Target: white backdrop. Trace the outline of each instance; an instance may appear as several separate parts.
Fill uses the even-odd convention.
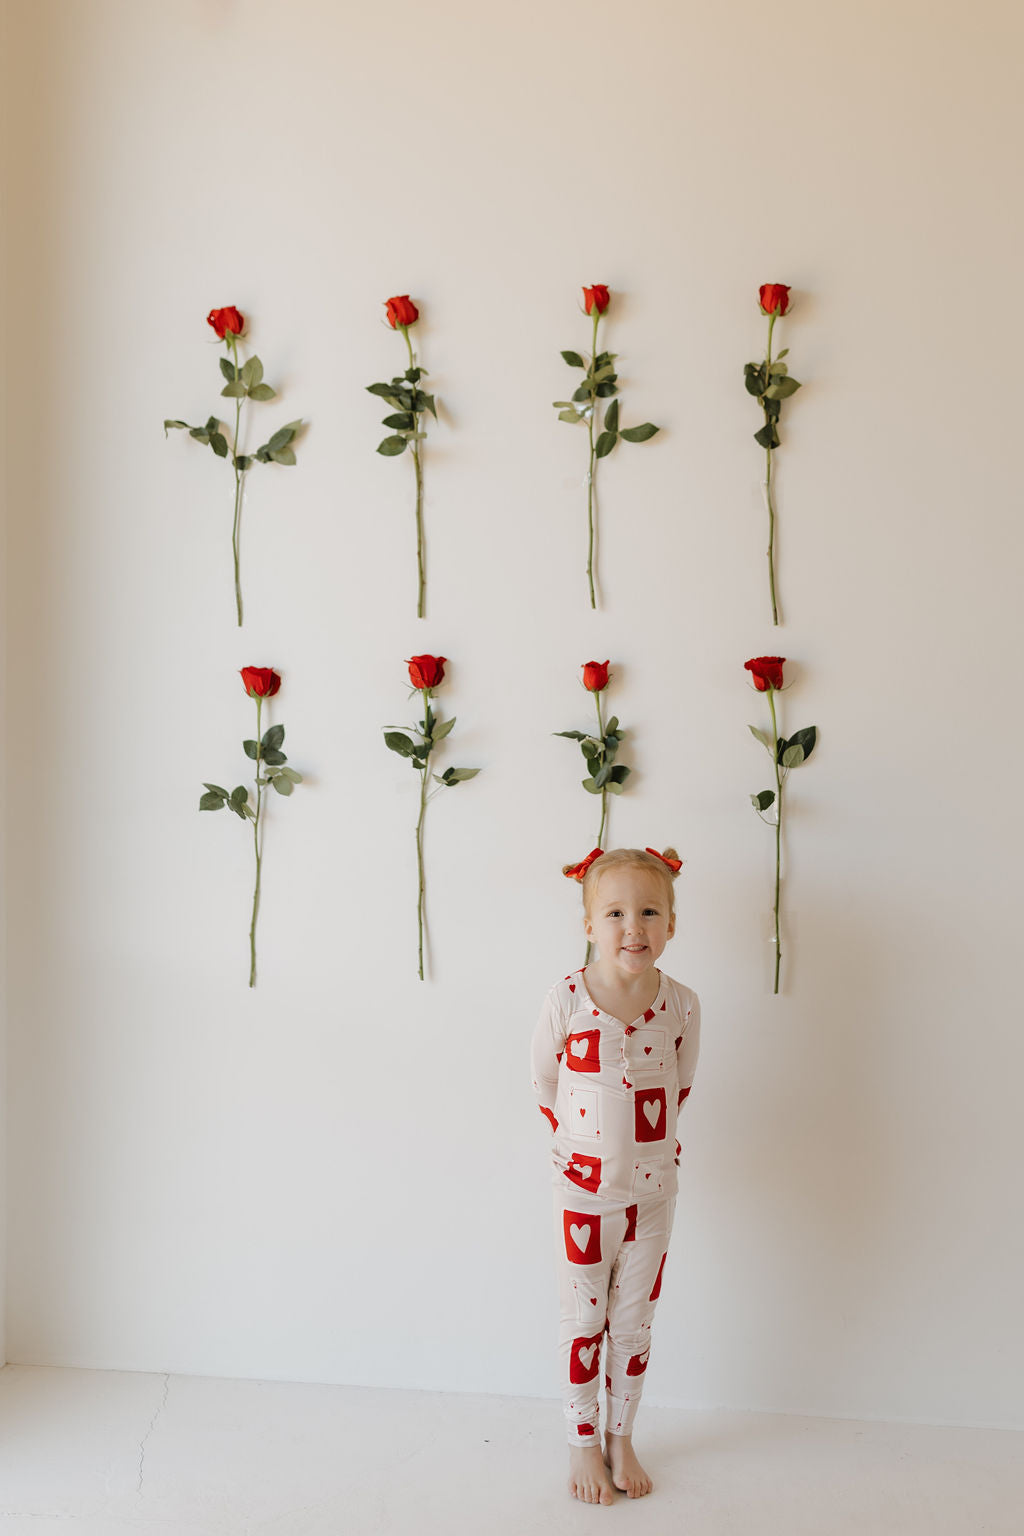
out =
[[[186,0],[176,4],[11,4],[12,212],[9,688],[10,1136],[7,1357],[13,1361],[544,1395],[556,1389],[544,1128],[529,1092],[525,1049],[542,992],[580,958],[576,893],[557,871],[592,846],[596,807],[580,790],[578,749],[551,732],[590,722],[578,664],[609,656],[635,780],[612,810],[611,840],[681,848],[680,923],[665,964],[703,996],[705,1051],[684,1121],[684,1180],[648,1389],[661,1402],[1010,1425],[1022,1423],[1021,1043],[1017,665],[1021,539],[1018,452],[1020,10],[1008,4],[794,2],[773,19],[754,1],[493,6]],[[244,519],[245,631],[232,621],[229,470],[160,422],[221,409],[208,309],[237,304],[280,397],[260,422],[308,419],[295,470],[255,469]],[[599,280],[615,294],[605,343],[620,353],[624,415],[664,429],[601,465],[604,610],[585,605],[583,440],[550,410],[570,377],[558,349],[589,344],[578,290]],[[307,784],[270,808],[257,991],[246,990],[250,844],[237,821],[196,813],[202,779],[238,783],[253,715],[236,673],[241,664],[277,666],[285,681],[271,711]],[[379,728],[407,718],[403,658],[424,650],[451,658],[440,705],[460,717],[447,760],[485,770],[429,811],[431,981],[415,980],[415,775],[383,747]],[[791,781],[786,992],[769,994],[771,841],[746,799],[766,778],[742,661],[775,650],[792,659],[782,728],[818,724],[819,752]],[[427,455],[429,618],[415,619],[411,463],[378,458],[379,404],[362,387],[403,365],[381,301],[408,291],[423,307],[415,338],[444,408]],[[743,391],[741,366],[764,348],[755,290],[765,280],[794,285],[780,339],[804,388],[785,410],[779,463],[781,630],[767,623],[757,406]]]

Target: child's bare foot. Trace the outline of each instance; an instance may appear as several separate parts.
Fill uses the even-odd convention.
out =
[[[651,1492],[653,1486],[650,1478],[639,1462],[633,1449],[630,1435],[607,1434],[605,1442],[607,1464],[610,1469],[615,1487],[627,1493],[628,1498],[638,1498]]]
[[[603,1456],[599,1444],[592,1447],[570,1447],[570,1475],[568,1485],[571,1495],[584,1502],[611,1505],[614,1495]]]

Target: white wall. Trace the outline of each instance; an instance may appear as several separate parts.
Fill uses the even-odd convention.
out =
[[[350,4],[42,2],[12,6],[18,253],[8,292],[14,356],[10,631],[11,1151],[8,1356],[30,1362],[545,1394],[556,1385],[544,1136],[526,1084],[525,1047],[541,993],[579,957],[575,895],[557,869],[594,840],[573,747],[550,733],[589,720],[578,663],[610,656],[637,780],[613,811],[612,840],[681,847],[680,926],[665,963],[704,998],[705,1052],[685,1123],[685,1179],[649,1386],[660,1401],[1020,1425],[1021,1335],[1019,892],[1019,279],[1020,9],[1009,4],[795,3],[771,18],[752,0],[672,4]],[[281,400],[264,419],[309,418],[296,470],[253,473],[243,534],[248,621],[240,637],[231,614],[228,470],[159,424],[216,407],[216,356],[203,317],[227,302],[242,308]],[[609,283],[627,416],[664,423],[661,437],[602,466],[605,610],[585,607],[581,441],[549,408],[567,385],[559,348],[587,345],[579,285]],[[252,721],[235,669],[274,664],[286,679],[273,711],[308,782],[268,824],[258,990],[245,987],[250,854],[241,825],[196,812],[201,779],[235,782]],[[406,717],[402,659],[419,650],[452,658],[442,704],[459,715],[451,758],[486,771],[430,810],[431,982],[414,978],[414,774],[381,747],[380,726]],[[746,801],[764,777],[742,661],[776,649],[793,660],[783,725],[818,724],[820,752],[792,781],[786,993],[767,990],[771,841]],[[418,341],[445,409],[428,456],[429,619],[414,618],[411,466],[375,456],[379,410],[361,386],[402,364],[380,302],[407,290],[424,304]],[[805,389],[787,409],[779,462],[781,631],[767,624],[755,406],[742,391],[741,365],[764,346],[755,288],[768,279],[794,285],[784,339]]]

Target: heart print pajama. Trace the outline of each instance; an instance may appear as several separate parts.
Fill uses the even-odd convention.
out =
[[[661,973],[659,991],[652,1007],[627,1027],[593,1004],[581,970],[556,985],[545,999],[532,1043],[533,1085],[552,1131],[556,1250],[560,1293],[560,1366],[569,1442],[579,1446],[598,1436],[598,1405],[602,1342],[606,1339],[607,1432],[629,1434],[640,1399],[649,1355],[651,1325],[660,1289],[673,1218],[680,1144],[675,1138],[677,1114],[691,1088],[699,1049],[699,1002],[691,990]]]

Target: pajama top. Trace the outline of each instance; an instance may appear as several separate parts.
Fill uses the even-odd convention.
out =
[[[680,1146],[676,1138],[677,1112],[691,1090],[699,1048],[699,1000],[692,990],[660,972],[659,994],[645,1013],[627,1026],[593,1004],[581,970],[557,983],[545,997],[531,1047],[533,1082],[542,1113],[552,1126],[553,1179],[580,1209],[597,1209],[674,1195]]]

